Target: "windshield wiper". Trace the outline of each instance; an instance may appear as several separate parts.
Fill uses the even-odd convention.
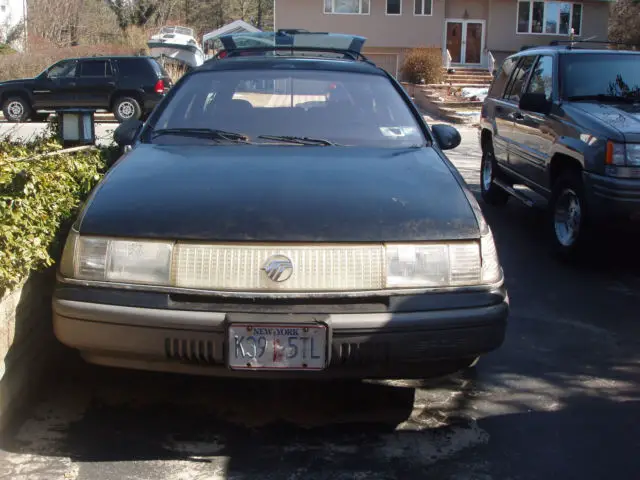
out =
[[[307,137],[286,136],[266,135],[261,135],[256,138],[268,140],[279,141],[297,144],[302,145],[325,146],[337,146],[338,144],[325,139],[319,139]]]
[[[168,128],[152,131],[152,138],[164,135],[191,136],[189,137],[204,138],[220,141],[227,141],[237,143],[250,143],[248,137],[240,133],[221,130],[217,129],[199,128]]]
[[[584,95],[568,96],[568,101],[595,100],[605,102],[612,102],[635,103],[640,102],[640,97],[636,96],[633,97],[629,96],[616,95],[602,94],[596,94],[592,95]]]

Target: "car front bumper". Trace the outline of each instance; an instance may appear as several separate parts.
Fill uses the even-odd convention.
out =
[[[585,173],[585,191],[590,193],[589,203],[590,207],[597,216],[605,218],[614,217],[630,219],[631,218],[640,219],[640,179],[630,179],[611,177],[589,173]]]
[[[503,343],[509,309],[506,291],[502,287],[490,295],[490,305],[422,311],[355,313],[256,313],[149,308],[80,301],[56,294],[53,303],[55,334],[62,343],[79,350],[88,362],[108,366],[181,373],[250,378],[424,378],[448,374],[468,366],[474,358],[497,348]],[[227,329],[231,322],[277,324],[283,321],[301,323],[316,321],[326,324],[330,335],[326,369],[317,372],[232,370],[227,367]]]

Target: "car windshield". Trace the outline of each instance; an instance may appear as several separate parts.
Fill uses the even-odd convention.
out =
[[[330,146],[364,146],[398,148],[424,145],[425,138],[417,121],[406,103],[390,81],[385,76],[334,71],[235,70],[231,71],[205,71],[194,74],[183,82],[153,126],[154,131],[168,130],[171,134],[152,136],[154,143],[190,143],[211,141],[211,135],[179,135],[177,129],[220,131],[240,134],[247,140],[237,145],[249,143]]]
[[[639,55],[603,53],[604,54],[581,54],[565,55],[562,62],[562,83],[563,95],[564,99],[613,98],[617,97],[624,98],[640,98],[640,59]]]

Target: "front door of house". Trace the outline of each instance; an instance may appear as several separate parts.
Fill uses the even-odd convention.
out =
[[[456,64],[481,64],[484,41],[484,20],[479,20],[446,19],[446,49],[451,57],[451,63]]]

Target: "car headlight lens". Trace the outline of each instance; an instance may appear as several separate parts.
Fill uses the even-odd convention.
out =
[[[631,144],[633,143],[626,144],[609,141],[607,144],[606,159],[606,165],[610,166],[625,167],[640,167],[640,144]]]
[[[96,237],[82,237],[72,231],[67,240],[60,268],[62,275],[81,280],[86,280],[141,284],[170,285],[170,272],[173,243],[142,240],[131,240],[111,239]]]
[[[491,230],[489,228],[489,232],[481,237],[481,253],[482,263],[481,284],[492,284],[498,282],[502,276],[502,268],[501,268],[497,251]]]
[[[640,167],[640,144],[626,144],[626,162],[627,166]]]
[[[387,288],[437,287],[469,285],[479,284],[481,279],[481,269],[480,248],[477,242],[465,242],[449,244],[406,245],[386,245],[387,271]]]

